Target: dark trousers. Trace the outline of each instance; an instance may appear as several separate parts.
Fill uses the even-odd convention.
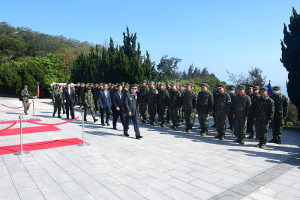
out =
[[[73,104],[75,103],[71,102],[66,102],[65,105],[67,118],[69,118],[69,114],[71,111],[71,116],[73,120],[75,118],[74,113]]]
[[[104,117],[104,113],[106,113],[106,121],[105,122],[108,123],[109,123],[109,118],[111,114],[111,110],[110,107],[105,107],[107,108],[102,108],[100,109],[101,123],[104,124]]]
[[[126,120],[126,124],[124,124],[124,134],[128,134],[128,130],[130,121],[132,120],[134,127],[134,129],[136,137],[140,136],[140,133],[138,123],[138,115],[136,112],[135,116],[129,116],[127,113],[126,117],[125,122]]]
[[[124,126],[124,115],[122,110],[117,111],[116,109],[113,113],[113,128],[116,128],[117,124],[117,120],[119,116],[120,118],[120,120],[123,126]]]

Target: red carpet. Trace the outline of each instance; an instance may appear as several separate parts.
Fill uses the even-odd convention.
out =
[[[24,144],[23,146],[23,150],[26,151],[31,151],[45,149],[59,147],[74,145],[78,144],[83,142],[83,141],[77,138],[68,138],[70,139],[65,139],[57,140],[47,141],[32,143]],[[20,151],[20,145],[9,145],[11,146],[6,146],[0,147],[0,155],[15,153],[15,152]]]
[[[62,130],[54,126],[38,126],[36,127],[24,127],[22,128],[23,132],[23,134],[36,133],[42,132],[55,131]],[[1,134],[0,132],[0,136],[18,135],[20,134],[20,128],[14,128],[12,129],[8,129],[4,131]]]
[[[0,121],[0,124],[11,124],[15,122],[17,120],[11,120],[7,121]],[[29,119],[26,121],[33,121],[31,122],[38,121],[43,121],[40,119]],[[27,122],[24,120],[22,120],[22,122]],[[19,124],[19,119],[18,122]]]

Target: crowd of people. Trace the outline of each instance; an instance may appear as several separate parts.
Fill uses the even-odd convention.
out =
[[[64,89],[61,85],[55,85],[52,91],[52,99],[54,106],[53,118],[57,114],[61,119],[61,109],[65,113],[69,120],[69,112],[74,119],[74,106],[78,105],[80,109],[84,109],[84,120],[87,121],[87,113],[90,111],[94,121],[97,122],[96,114],[100,113],[100,123],[104,126],[110,126],[109,120],[111,115],[113,116],[113,128],[117,130],[117,121],[119,117],[122,125],[123,125],[124,135],[128,137],[128,128],[131,120],[133,123],[137,139],[142,138],[138,125],[138,119],[141,118],[141,122],[155,125],[158,121],[161,127],[166,127],[169,123],[171,129],[176,130],[185,122],[185,132],[192,132],[196,114],[198,115],[200,130],[197,134],[203,136],[208,135],[209,121],[209,116],[213,116],[217,134],[215,138],[221,140],[225,138],[226,129],[231,129],[237,138],[235,142],[245,145],[246,133],[249,133],[248,139],[254,139],[259,141],[256,147],[265,148],[268,138],[268,134],[269,125],[272,124],[273,137],[269,142],[281,144],[282,132],[283,123],[287,116],[288,98],[281,93],[281,88],[277,86],[273,87],[273,93],[270,97],[266,87],[259,88],[258,86],[248,85],[240,85],[236,88],[232,87],[226,89],[224,85],[220,83],[210,91],[207,83],[201,83],[201,91],[197,93],[193,84],[181,85],[177,83],[159,83],[143,81],[140,85],[134,84],[131,86],[125,83],[115,84],[108,83],[93,84],[77,83],[73,88],[69,82]],[[23,97],[23,105],[26,105],[26,95],[29,95],[25,86],[24,89],[21,93]],[[227,118],[230,126],[226,127]],[[27,110],[23,109],[26,115]]]

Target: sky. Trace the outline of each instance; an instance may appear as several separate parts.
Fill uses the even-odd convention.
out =
[[[247,74],[250,67],[258,67],[263,70],[263,75],[274,85],[285,86],[287,79],[287,72],[280,61],[281,55],[281,48],[280,41],[283,37],[283,23],[289,24],[289,19],[292,13],[292,6],[300,13],[300,0],[253,0],[249,1],[233,0],[152,0],[121,0],[117,1],[85,0],[0,0],[0,21],[4,21],[13,26],[29,27],[33,30],[52,35],[61,35],[81,41],[86,41],[96,44],[106,44],[111,36],[115,43],[123,45],[123,34],[127,25],[132,33],[137,33],[138,42],[140,42],[143,55],[147,49],[152,59],[157,65],[163,55],[183,59],[179,66],[180,71],[187,70],[192,63],[201,69],[206,67],[210,73],[214,73],[220,80],[228,82],[227,70],[232,73],[239,74]]]

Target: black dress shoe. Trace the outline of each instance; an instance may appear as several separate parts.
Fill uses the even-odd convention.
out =
[[[137,136],[136,139],[144,138],[143,137],[143,136]]]
[[[116,126],[115,128],[114,126],[113,129],[117,130]]]
[[[107,126],[109,126],[111,125],[107,122],[106,121]]]
[[[98,120],[99,119],[94,119],[94,122],[97,122]]]
[[[125,136],[129,136],[129,134],[128,133],[124,133]]]
[[[105,124],[103,123],[100,124],[103,126],[105,126]]]
[[[62,118],[59,114],[58,118]]]

